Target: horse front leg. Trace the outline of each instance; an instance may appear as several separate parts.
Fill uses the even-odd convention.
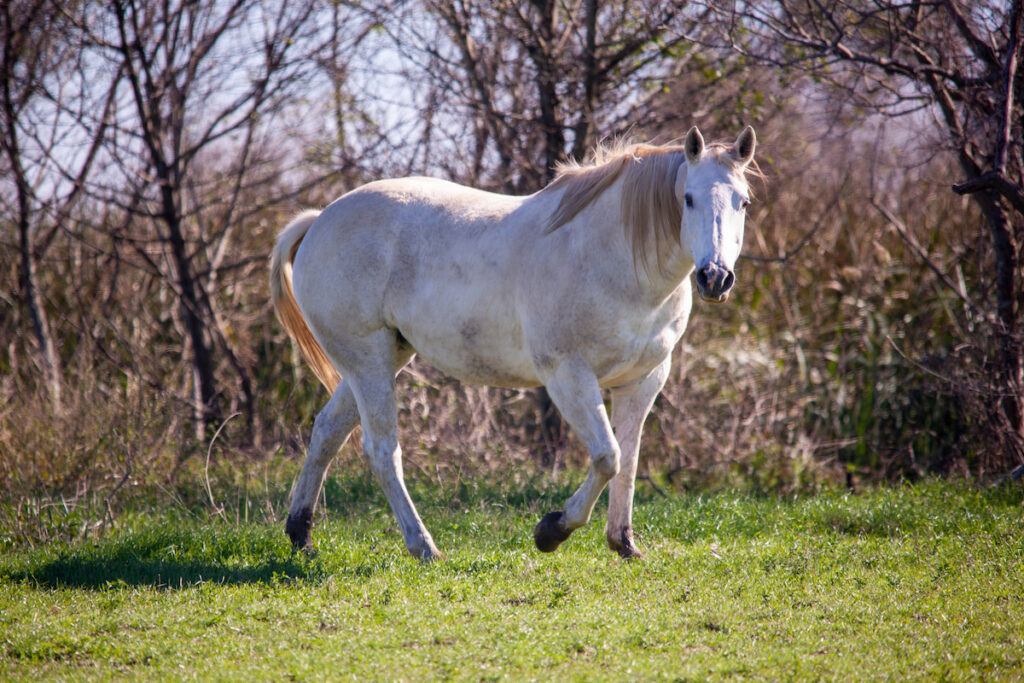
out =
[[[625,559],[640,558],[642,554],[635,545],[632,523],[632,509],[641,433],[646,418],[656,397],[663,387],[669,373],[671,359],[667,358],[663,363],[642,379],[635,383],[622,388],[612,390],[611,395],[612,414],[611,419],[621,450],[620,468],[618,473],[612,480],[609,487],[609,499],[606,535],[609,547]]]
[[[348,437],[359,421],[357,405],[349,382],[342,380],[327,404],[316,417],[307,456],[300,477],[292,494],[292,503],[286,524],[286,531],[295,549],[309,549],[311,545],[311,531],[316,504],[330,462],[341,449]]]
[[[571,359],[561,363],[545,384],[550,396],[564,418],[586,445],[590,453],[591,464],[586,480],[567,502],[564,510],[547,513],[534,528],[535,545],[543,552],[552,552],[576,529],[588,522],[597,499],[606,485],[619,471],[620,452],[605,409],[601,390],[593,370],[582,359]]]

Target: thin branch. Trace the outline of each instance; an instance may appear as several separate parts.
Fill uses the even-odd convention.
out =
[[[824,224],[826,218],[836,207],[846,187],[845,179],[840,189],[836,192],[828,206],[819,215],[814,225],[804,234],[793,248],[789,250],[781,256],[775,257],[763,257],[744,254],[741,254],[741,258],[755,262],[766,263],[786,263],[795,256],[811,241],[814,236]]]
[[[1024,214],[1024,192],[1021,187],[1011,182],[1000,172],[993,170],[982,174],[976,177],[960,183],[952,185],[952,190],[958,194],[965,195],[988,190],[993,190],[1008,200],[1015,210]]]
[[[1014,103],[1018,62],[1018,54],[1021,49],[1020,40],[1022,4],[1021,0],[1014,0],[1012,12],[1009,20],[1011,29],[1007,47],[1006,62],[1004,68],[1003,112],[1001,112],[1000,131],[997,143],[994,162],[994,170],[1000,174],[1006,174],[1006,158],[1010,145],[1014,119]]]
[[[872,195],[870,202],[879,212],[894,228],[904,241],[925,265],[937,276],[944,286],[957,295],[960,300],[975,314],[988,322],[993,323],[991,316],[977,307],[967,296],[938,266],[910,233],[903,222],[888,209],[877,201],[876,197]]]

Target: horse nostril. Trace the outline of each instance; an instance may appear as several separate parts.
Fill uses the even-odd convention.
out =
[[[702,291],[707,288],[708,284],[708,267],[706,266],[698,269],[695,276],[699,289]]]
[[[695,271],[695,277],[699,292],[704,299],[711,301],[724,301],[735,282],[734,272],[730,269],[714,263],[710,263]]]

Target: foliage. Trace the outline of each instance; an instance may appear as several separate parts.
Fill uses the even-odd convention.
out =
[[[145,45],[170,13],[184,20],[230,9],[214,3],[152,3],[142,0],[61,10],[50,0],[18,0],[24,11],[0,13],[0,36],[13,57],[0,72],[10,82],[0,171],[0,496],[3,526],[39,543],[108,527],[130,501],[195,501],[203,477],[277,481],[272,508],[249,512],[275,519],[305,448],[313,418],[326,399],[273,318],[267,299],[265,259],[280,228],[299,207],[324,205],[346,189],[385,174],[433,172],[497,189],[534,190],[556,162],[609,135],[668,141],[696,122],[712,137],[725,137],[747,122],[758,127],[758,159],[766,178],[749,213],[747,239],[733,300],[718,308],[698,303],[674,361],[674,372],[645,427],[640,476],[663,489],[691,490],[726,486],[772,493],[813,492],[834,485],[948,474],[986,480],[1019,464],[1000,419],[999,350],[992,342],[991,252],[979,206],[948,191],[961,162],[933,145],[941,134],[922,113],[881,126],[868,92],[838,108],[835,89],[857,75],[840,60],[810,71],[712,47],[715,24],[700,20],[713,4],[641,3],[530,3],[515,17],[485,3],[316,3],[295,7],[253,0],[231,6],[244,17],[278,6],[286,40],[264,35],[265,49],[218,61],[193,44],[199,64],[209,64],[187,98],[176,100],[189,50],[164,61],[161,44]],[[515,487],[586,465],[582,444],[549,430],[550,416],[529,392],[463,386],[418,361],[399,380],[401,438],[409,474],[454,489],[485,477],[502,477]],[[183,170],[168,200],[143,142],[163,125]],[[279,80],[238,84],[252,115],[213,120],[217,111],[233,112],[218,85],[247,61]],[[138,78],[165,79],[131,94],[161,114],[141,130],[138,108],[124,108],[132,63]],[[358,435],[334,464],[335,471],[362,471]],[[116,11],[144,17],[138,42],[117,32]],[[185,251],[175,256],[162,208],[177,209]],[[212,378],[200,392],[196,352],[202,340],[211,352]],[[196,305],[184,300],[182,276],[194,278]],[[46,35],[45,51],[26,48],[24,35]],[[74,525],[47,521],[57,510],[75,511]],[[556,45],[543,42],[551,20],[566,40]],[[803,66],[813,54],[777,43]],[[254,27],[211,22],[231,36]],[[643,11],[650,4],[666,22],[656,27]],[[199,401],[217,406],[204,427]]]
[[[905,203],[908,198],[876,183],[872,173],[870,203],[896,229],[918,259],[928,262],[936,279],[970,308],[974,330],[951,344],[957,351],[947,348],[945,373],[956,393],[967,399],[969,421],[985,424],[986,442],[1003,453],[993,459],[1004,467],[1020,464],[1024,457],[1024,347],[1020,316],[1024,306],[1024,280],[1020,261],[1024,244],[1024,102],[1024,72],[1018,67],[1024,56],[1024,2],[881,3],[846,0],[826,4],[779,1],[745,5],[709,2],[723,33],[722,42],[757,62],[792,72],[802,72],[827,89],[836,118],[873,112],[885,118],[928,128],[933,146],[948,151],[962,182],[945,182],[933,189],[968,196],[983,220],[984,228],[959,246],[974,253],[978,266],[975,277],[957,280],[947,263],[935,263],[889,205]],[[968,370],[959,372],[961,347],[970,347]]]

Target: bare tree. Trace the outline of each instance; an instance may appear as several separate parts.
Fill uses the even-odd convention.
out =
[[[685,2],[666,0],[633,0],[613,3],[596,0],[533,0],[529,2],[432,0],[422,3],[404,3],[405,14],[383,25],[406,65],[404,79],[419,86],[419,109],[430,118],[429,142],[456,160],[442,169],[460,180],[509,192],[532,192],[551,179],[558,162],[581,159],[599,138],[628,134],[639,125],[652,124],[650,102],[702,59],[692,48],[692,34],[702,31],[700,12],[693,12]],[[688,118],[690,112],[674,112],[677,119]]]
[[[932,115],[935,129],[955,156],[965,178],[951,190],[972,197],[986,220],[991,269],[982,273],[973,295],[974,305],[991,312],[996,361],[990,387],[1012,452],[1024,457],[1024,347],[1021,324],[1024,289],[1020,265],[1024,243],[1024,83],[1020,65],[1024,48],[1021,0],[969,2],[958,0],[887,2],[879,0],[844,0],[830,4],[804,0],[778,0],[760,3],[709,3],[727,32],[728,45],[740,53],[783,68],[804,70],[844,95],[847,102],[891,117],[916,112]]]
[[[386,165],[388,144],[386,127],[378,119],[380,111],[373,111],[381,96],[365,78],[365,70],[351,64],[366,59],[374,61],[379,42],[380,27],[377,14],[387,15],[387,3],[378,4],[373,12],[365,12],[360,3],[333,2],[321,13],[319,21],[324,32],[324,43],[311,57],[319,75],[326,82],[322,90],[310,89],[317,94],[302,103],[304,117],[318,122],[314,129],[302,132],[310,182],[323,186],[321,201],[330,201],[341,191],[382,175],[381,165]]]
[[[98,80],[111,77],[121,105],[111,116],[111,131],[103,142],[108,161],[104,174],[89,184],[90,197],[104,205],[120,207],[126,218],[114,236],[129,245],[149,273],[156,274],[175,296],[190,368],[196,429],[199,437],[223,416],[223,387],[217,372],[217,357],[227,359],[242,399],[241,410],[251,422],[254,414],[252,376],[230,339],[215,303],[220,274],[237,267],[237,259],[230,258],[234,237],[246,219],[273,199],[259,196],[258,189],[278,174],[262,146],[266,120],[276,116],[308,69],[299,50],[315,48],[316,30],[311,21],[315,5],[255,0],[154,3],[148,0],[114,0],[101,7],[85,6],[75,17],[85,36],[84,46],[93,52],[88,75]]]
[[[74,120],[74,108],[97,107],[102,113],[110,110],[113,100],[111,92],[99,93],[97,99],[88,101],[70,76],[81,64],[81,55],[73,35],[73,27],[54,0],[21,0],[0,6],[0,38],[3,56],[0,60],[0,150],[6,178],[13,186],[13,193],[5,193],[0,205],[17,234],[17,244],[20,298],[29,317],[47,390],[54,405],[62,404],[63,380],[57,336],[50,319],[36,264],[45,256],[60,226],[80,196],[83,185],[91,170],[105,132],[104,114],[98,115],[99,125],[82,133],[76,144],[79,153],[61,155],[60,150],[68,143],[67,125]]]

